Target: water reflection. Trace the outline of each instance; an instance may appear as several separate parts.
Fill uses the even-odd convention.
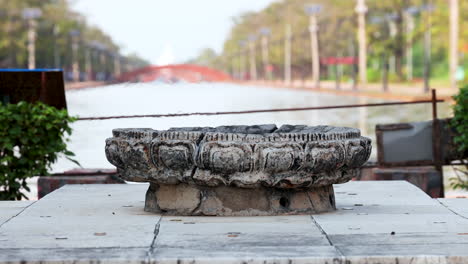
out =
[[[231,84],[220,84],[206,83],[204,84],[179,84],[175,85],[153,84],[136,84],[114,85],[100,88],[71,91],[67,92],[67,103],[71,114],[81,116],[98,116],[166,113],[228,111],[259,109],[303,107],[383,102],[379,99],[349,97],[305,91],[271,88],[242,86]],[[156,129],[167,129],[171,127],[192,126],[244,125],[273,123],[278,125],[287,124],[326,125],[344,126],[361,128],[362,134],[373,139],[375,144],[375,124],[429,120],[431,116],[431,104],[418,105],[391,106],[379,107],[327,110],[292,112],[283,112],[237,115],[207,116],[197,116],[170,118],[151,118],[77,122],[72,126],[74,130],[69,147],[76,155],[83,167],[90,168],[110,168],[114,167],[105,158],[104,149],[105,139],[111,136],[111,130],[115,128],[136,127],[148,127]],[[59,172],[76,167],[66,159],[60,159],[53,167],[53,172]],[[440,105],[439,116],[448,116],[450,111],[448,105]]]

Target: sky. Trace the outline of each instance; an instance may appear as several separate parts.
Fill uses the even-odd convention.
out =
[[[115,40],[123,49],[124,54],[133,52],[155,64],[162,64],[183,62],[194,57],[204,48],[212,48],[218,52],[222,51],[223,44],[228,35],[233,24],[232,18],[246,11],[259,11],[276,0],[71,0],[72,7],[87,17],[90,24],[98,26]]]

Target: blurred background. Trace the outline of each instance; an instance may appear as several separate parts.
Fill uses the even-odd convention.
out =
[[[467,31],[461,30],[467,26],[468,2],[452,0],[402,0],[380,1],[311,0],[215,1],[211,0],[189,1],[178,0],[165,2],[143,0],[129,1],[53,0],[1,0],[0,5],[0,67],[5,68],[63,68],[66,72],[67,80],[110,80],[116,74],[151,64],[195,63],[223,70],[239,79],[269,78],[276,79],[310,79],[312,54],[311,37],[316,31],[319,56],[322,63],[320,79],[331,80],[341,77],[341,81],[346,82],[353,78],[354,67],[328,65],[326,59],[334,58],[357,57],[360,50],[359,27],[364,26],[366,42],[367,68],[367,81],[372,82],[382,81],[383,68],[388,68],[387,78],[391,82],[420,82],[424,80],[427,62],[431,66],[429,76],[432,84],[441,87],[453,87],[456,80],[464,80],[467,61],[465,54],[468,50]],[[256,74],[250,71],[250,47],[252,43],[257,51],[254,55]],[[35,55],[34,61],[27,55],[32,41],[34,45]],[[261,46],[268,46],[268,61],[266,66]],[[291,63],[290,77],[284,69],[284,63]],[[364,24],[359,22],[360,14],[365,16]],[[73,70],[77,65],[79,73],[73,77]],[[286,41],[290,42],[290,52],[284,46]]]

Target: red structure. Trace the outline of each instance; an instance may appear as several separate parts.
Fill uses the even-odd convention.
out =
[[[208,67],[188,64],[174,64],[176,65],[153,66],[149,66],[133,71],[125,73],[118,77],[117,80],[121,82],[150,82],[159,80],[170,83],[181,81],[192,82],[222,82],[231,80],[230,76],[220,71]]]
[[[327,57],[325,58],[321,58],[321,63],[325,65],[335,65],[339,64],[350,65],[357,64],[357,57]]]

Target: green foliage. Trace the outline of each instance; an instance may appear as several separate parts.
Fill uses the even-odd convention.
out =
[[[195,64],[205,66],[213,66],[216,68],[221,68],[222,66],[222,62],[221,64],[220,58],[213,49],[209,48],[204,48],[206,49],[201,50],[198,56],[186,62],[187,63],[191,64]]]
[[[57,66],[57,62],[61,68],[71,68],[72,61],[71,42],[70,33],[75,30],[80,30],[79,60],[80,66],[83,69],[85,65],[85,54],[84,49],[89,45],[95,41],[102,43],[110,53],[117,54],[121,53],[120,48],[111,37],[100,29],[87,23],[84,16],[72,10],[70,1],[66,0],[0,0],[0,68],[21,68],[27,66],[27,44],[28,24],[22,16],[22,10],[26,8],[39,8],[42,12],[43,16],[37,19],[37,37],[36,48],[37,52],[36,63],[38,68],[48,68]],[[125,56],[125,60],[131,65],[137,67],[144,66],[149,63],[135,55]],[[108,60],[106,64],[99,69],[103,71],[112,71],[114,66],[111,60]],[[94,70],[99,65],[97,57],[92,60]],[[54,58],[56,54],[58,57]]]
[[[374,68],[369,68],[367,71],[367,77],[369,82],[379,82],[381,78],[382,72],[381,74],[381,70],[373,69]]]
[[[456,103],[454,107],[454,117],[452,121],[452,125],[456,130],[458,134],[455,138],[455,141],[458,145],[458,150],[463,153],[468,150],[468,84],[460,89],[459,95],[454,96]]]
[[[357,18],[355,10],[356,1],[338,0],[283,0],[273,2],[262,11],[244,13],[234,18],[232,29],[224,44],[224,49],[222,55],[225,69],[232,70],[247,65],[245,56],[240,56],[239,53],[248,55],[248,47],[240,45],[252,34],[256,35],[257,56],[256,61],[257,65],[262,65],[262,59],[260,55],[261,37],[259,30],[264,27],[270,28],[271,32],[269,36],[269,61],[275,68],[282,69],[284,62],[284,43],[286,23],[291,25],[293,38],[292,43],[292,71],[293,78],[301,78],[303,74],[310,75],[310,47],[309,18],[304,9],[307,4],[320,4],[324,7],[318,15],[320,57],[357,56]],[[424,69],[424,34],[430,22],[432,42],[432,78],[447,79],[448,73],[448,63],[449,9],[447,0],[433,0],[429,1],[436,7],[432,12],[424,11],[414,16],[415,28],[411,33],[407,31],[407,19],[405,10],[410,7],[423,5],[428,2],[424,0],[368,0],[367,28],[368,52],[368,61],[381,61],[382,56],[395,58],[395,65],[396,75],[389,76],[390,81],[403,81],[406,77],[406,55],[408,47],[413,47],[413,76],[418,79],[423,77]],[[468,28],[468,1],[460,1],[460,28]],[[460,49],[468,44],[468,31],[460,31]],[[381,81],[381,73],[371,72],[370,81]],[[395,14],[399,17],[391,23],[384,18],[390,14]],[[392,37],[390,33],[390,25],[396,27],[396,34]],[[467,61],[468,55],[461,58],[461,65]],[[379,23],[375,18],[381,18]],[[211,60],[215,62],[220,60]]]
[[[456,130],[457,134],[454,138],[454,141],[458,146],[457,150],[463,154],[468,152],[468,85],[467,85],[460,89],[459,95],[454,96],[456,103],[454,107],[454,117],[451,123],[452,127]],[[466,160],[462,162],[465,164],[465,170],[456,169],[457,177],[451,179],[451,183],[454,188],[459,188],[468,189],[468,164]]]
[[[71,129],[69,123],[77,120],[69,116],[66,110],[59,110],[53,107],[40,103],[31,104],[25,102],[21,102],[17,104],[0,105],[0,200],[19,200],[26,197],[22,190],[30,191],[27,185],[26,180],[31,177],[42,175],[48,175],[48,170],[57,159],[59,154],[63,154],[70,160],[79,165],[76,161],[71,158],[75,155],[67,150],[66,135],[71,135]]]

